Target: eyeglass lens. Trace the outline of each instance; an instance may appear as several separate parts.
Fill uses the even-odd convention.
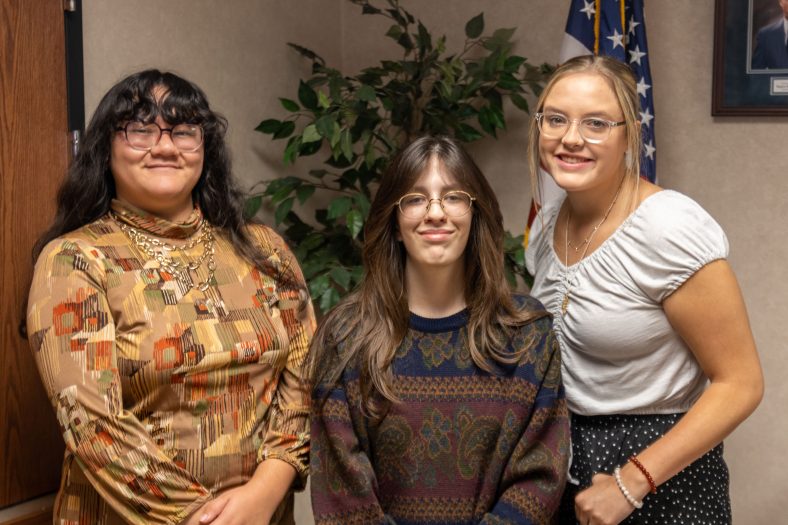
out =
[[[432,202],[437,201],[447,215],[456,217],[464,215],[469,211],[473,200],[469,194],[461,191],[453,191],[445,194],[439,199],[429,199],[426,195],[415,193],[406,195],[399,200],[399,208],[403,215],[409,218],[420,218],[426,215]]]
[[[125,132],[126,140],[132,148],[143,150],[149,150],[158,144],[161,138],[162,133],[166,132],[170,134],[173,143],[180,151],[194,151],[198,149],[202,143],[203,139],[203,130],[199,125],[183,123],[172,127],[163,129],[156,123],[147,123],[132,121],[125,126]]]
[[[577,120],[571,120],[564,116],[559,114],[543,114],[539,120],[539,124],[540,132],[548,138],[562,138],[568,131],[573,122],[578,122],[578,131],[583,139],[588,142],[597,143],[604,141],[610,135],[611,129],[611,123],[605,120],[591,117]]]

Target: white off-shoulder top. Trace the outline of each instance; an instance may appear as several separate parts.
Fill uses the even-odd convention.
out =
[[[693,200],[675,191],[664,190],[647,197],[602,245],[580,262],[567,268],[557,257],[552,242],[560,202],[542,209],[543,230],[530,243],[526,252],[527,266],[536,277],[531,292],[554,315],[554,328],[561,347],[563,377],[569,409],[581,415],[682,413],[688,410],[705,389],[707,380],[692,353],[670,324],[662,308],[662,302],[705,264],[728,256],[728,241],[720,225]],[[570,278],[571,300],[565,316],[561,312],[567,271]]]

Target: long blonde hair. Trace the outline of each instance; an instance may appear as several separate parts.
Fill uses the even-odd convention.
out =
[[[605,56],[585,55],[567,60],[555,70],[539,98],[536,112],[542,112],[546,99],[557,82],[572,74],[586,72],[599,74],[612,89],[624,116],[627,143],[625,169],[625,178],[633,177],[635,181],[639,180],[642,147],[642,135],[640,131],[639,114],[640,107],[636,81],[631,69],[628,65],[614,58]],[[533,117],[529,126],[528,147],[528,164],[531,177],[532,193],[538,202],[542,202],[541,189],[538,184],[538,175],[541,164],[539,153],[539,132],[537,119]]]

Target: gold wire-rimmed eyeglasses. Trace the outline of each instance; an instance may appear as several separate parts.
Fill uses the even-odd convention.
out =
[[[445,214],[451,217],[459,217],[463,216],[469,212],[473,203],[476,199],[466,192],[459,190],[446,192],[441,198],[432,198],[420,193],[409,193],[403,196],[398,200],[396,205],[403,216],[412,219],[420,219],[427,215],[433,202],[437,201]]]

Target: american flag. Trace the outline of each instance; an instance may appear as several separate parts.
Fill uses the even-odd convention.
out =
[[[656,157],[654,107],[652,92],[652,81],[649,64],[644,13],[644,0],[572,0],[568,17],[560,55],[560,63],[576,56],[592,54],[611,56],[629,64],[636,78],[641,107],[640,116],[644,147],[641,162],[641,175],[652,182],[656,182]],[[539,234],[540,221],[534,221],[538,209],[549,202],[562,198],[564,193],[543,170],[539,173],[542,202],[532,202],[523,244],[527,247],[529,238]]]
[[[643,0],[572,0],[560,57],[561,62],[578,55],[587,54],[607,55],[628,63],[634,72],[640,97],[642,130],[644,147],[641,167],[642,175],[652,182],[656,182],[656,154],[654,126],[654,105],[652,93],[652,80],[649,64]]]

